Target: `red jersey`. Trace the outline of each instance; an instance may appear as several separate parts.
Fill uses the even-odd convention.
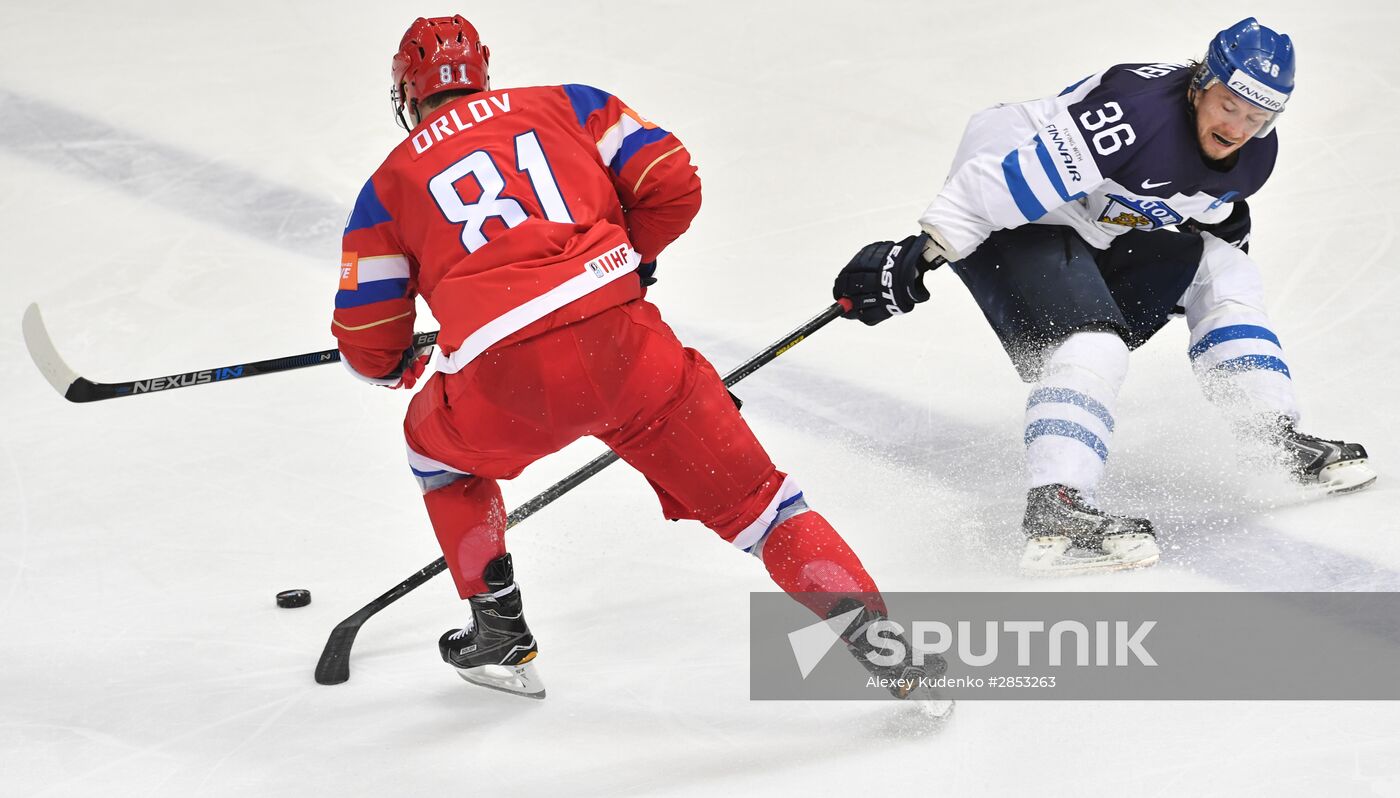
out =
[[[411,340],[415,317],[414,297],[420,293],[441,325],[439,372],[454,373],[488,348],[517,341],[641,297],[636,265],[651,260],[687,229],[700,206],[700,183],[685,147],[671,134],[645,120],[612,95],[585,85],[499,89],[455,99],[426,118],[388,157],[362,189],[344,232],[340,287],[336,295],[332,329],[346,362],[363,376],[376,377],[394,372]]]

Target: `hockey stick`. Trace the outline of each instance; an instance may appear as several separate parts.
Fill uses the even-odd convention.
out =
[[[77,374],[59,355],[44,324],[37,304],[30,304],[24,314],[22,324],[23,336],[31,358],[49,383],[69,401],[80,403],[156,392],[290,370],[340,361],[340,352],[336,349],[164,376],[114,383],[94,382]],[[414,348],[420,348],[434,344],[437,332],[415,333]]]
[[[322,685],[341,684],[349,679],[349,656],[359,630],[368,619],[447,568],[445,558],[439,558],[340,622],[331,632],[315,669],[315,680]],[[842,314],[850,307],[849,300],[844,299],[825,309],[819,314],[726,374],[723,379],[725,386],[730,388]],[[507,518],[506,529],[511,528],[595,475],[620,458],[610,451],[602,454],[510,513]]]

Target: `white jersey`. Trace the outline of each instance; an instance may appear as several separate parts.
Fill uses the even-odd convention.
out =
[[[1073,227],[1090,246],[1106,250],[1115,237],[1133,229],[1155,230],[1193,218],[1206,223],[1222,222],[1231,212],[1231,202],[1253,195],[1267,180],[1277,155],[1277,133],[1247,142],[1228,169],[1209,163],[1201,156],[1187,91],[1192,69],[1181,64],[1132,64],[1115,66],[1067,88],[1057,96],[1027,102],[999,105],[975,114],[967,126],[945,186],[920,218],[921,226],[937,234],[951,249],[952,261],[969,255],[994,231],[1030,223]]]

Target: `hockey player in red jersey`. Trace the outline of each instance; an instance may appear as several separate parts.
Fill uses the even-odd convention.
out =
[[[688,228],[700,205],[700,180],[681,141],[605,91],[581,85],[491,89],[487,50],[464,17],[416,19],[393,61],[393,106],[407,134],[363,187],[347,224],[333,327],[345,365],[358,377],[381,386],[412,388],[431,354],[411,348],[416,296],[422,296],[441,325],[436,370],[411,400],[404,425],[409,461],[456,587],[472,609],[466,626],[442,635],[440,654],[469,681],[538,698],[545,693],[532,664],[538,649],[525,621],[504,538],[506,518],[498,483],[582,436],[596,436],[649,479],[669,519],[695,519],[763,562],[775,582],[823,618],[852,609],[851,597],[879,591],[846,543],[821,515],[809,509],[795,480],[775,467],[740,415],[714,368],[696,351],[683,346],[644,295],[661,252]],[[869,598],[844,637],[864,646],[859,630],[885,611],[882,600]],[[903,678],[923,673],[907,663],[878,673]]]

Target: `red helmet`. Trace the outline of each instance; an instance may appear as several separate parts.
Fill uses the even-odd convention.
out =
[[[405,33],[392,63],[393,85],[391,95],[398,121],[406,128],[410,127],[402,115],[406,107],[416,118],[418,102],[438,93],[450,90],[484,90],[489,88],[488,64],[489,49],[481,44],[476,30],[464,17],[459,15],[450,17],[418,18]]]

